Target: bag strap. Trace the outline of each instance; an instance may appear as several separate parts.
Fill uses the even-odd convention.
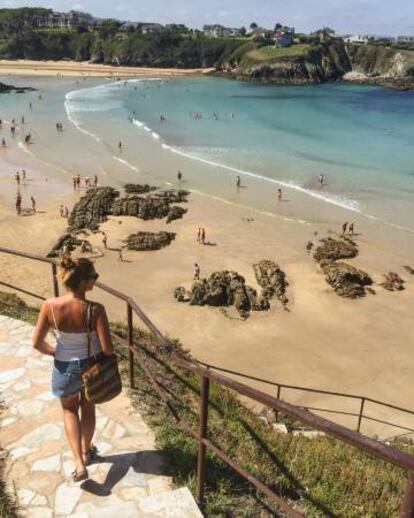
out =
[[[86,309],[87,337],[88,353],[87,351],[88,359],[89,363],[92,356],[96,359],[95,350],[93,350],[93,354],[91,355],[92,342],[91,329],[91,323],[92,303],[88,302]]]

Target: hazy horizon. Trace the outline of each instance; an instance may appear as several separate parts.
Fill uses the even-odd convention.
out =
[[[277,0],[262,0],[261,4],[253,8],[251,2],[246,0],[210,0],[208,4],[192,0],[177,0],[173,3],[162,0],[143,0],[139,5],[133,0],[120,0],[115,6],[110,2],[99,0],[76,0],[72,3],[65,0],[4,0],[0,2],[0,7],[15,7],[32,6],[47,7],[59,11],[79,10],[88,12],[97,17],[108,18],[116,18],[122,20],[168,23],[184,23],[190,27],[201,27],[205,24],[219,23],[228,26],[249,26],[252,21],[266,27],[273,27],[277,21],[295,27],[298,31],[309,32],[324,26],[330,26],[340,33],[380,34],[393,36],[414,34],[414,2],[407,0],[400,0],[396,4],[381,0],[348,0],[344,6],[343,0],[292,0],[288,3]]]

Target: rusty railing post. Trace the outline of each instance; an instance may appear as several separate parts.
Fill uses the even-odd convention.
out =
[[[409,483],[408,483],[405,494],[403,502],[401,506],[399,514],[399,518],[414,518],[414,474],[410,473]]]
[[[359,433],[361,429],[361,424],[363,416],[364,407],[365,403],[365,398],[362,398],[361,401],[360,411],[359,413],[357,430]]]
[[[209,378],[203,376],[201,380],[200,402],[199,413],[199,437],[198,450],[197,473],[197,502],[202,508],[204,501],[205,482],[206,462],[206,446],[202,441],[202,439],[206,438],[207,433],[208,411],[209,389]]]
[[[277,399],[280,399],[280,395],[281,393],[282,387],[281,385],[277,385],[278,389],[277,387]],[[279,413],[276,409],[275,414],[275,420],[276,424],[278,421],[278,417]]]
[[[133,348],[133,315],[132,308],[127,301],[127,317],[128,339],[128,343],[129,349],[128,347],[129,359],[129,370],[130,386],[133,390],[135,388],[134,375],[134,356],[131,348]]]
[[[57,297],[59,296],[59,288],[57,278],[57,268],[55,263],[52,263],[52,274],[53,282],[54,296]]]

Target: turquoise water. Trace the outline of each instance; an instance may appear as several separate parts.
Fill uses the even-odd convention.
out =
[[[38,157],[56,164],[70,174],[80,171],[89,174],[97,173],[118,181],[150,179],[173,183],[178,169],[182,170],[188,187],[225,199],[251,205],[268,212],[281,212],[276,202],[276,188],[283,188],[285,197],[294,203],[283,208],[284,215],[311,221],[327,220],[327,208],[335,207],[414,231],[414,200],[414,93],[396,92],[378,88],[336,84],[311,87],[266,86],[220,79],[199,78],[170,80],[133,80],[126,82],[57,80],[36,80],[48,100],[36,103],[36,116],[32,130],[39,139],[33,151]],[[16,103],[27,103],[29,96],[36,100],[37,93],[24,96],[8,96],[6,103],[1,100],[3,118],[21,109]],[[54,133],[54,120],[63,120],[68,131],[59,140]],[[233,189],[238,174],[247,189],[240,194]],[[319,187],[317,180],[320,174],[325,175],[326,185]],[[117,142],[123,141],[123,152],[118,153]]]

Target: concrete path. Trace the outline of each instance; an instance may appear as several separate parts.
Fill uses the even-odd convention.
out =
[[[188,488],[171,490],[170,479],[163,475],[163,462],[161,454],[154,446],[154,435],[131,405],[127,397],[123,394],[110,403],[99,406],[97,414],[97,433],[94,441],[98,448],[102,459],[89,467],[90,480],[77,485],[69,480],[74,467],[64,435],[60,403],[50,394],[50,379],[53,359],[34,352],[31,345],[32,326],[11,318],[0,316],[0,400],[8,407],[0,422],[0,443],[10,454],[6,476],[8,483],[16,493],[23,516],[35,518],[49,518],[67,516],[74,518],[112,518],[116,516],[127,518],[203,518]]]

